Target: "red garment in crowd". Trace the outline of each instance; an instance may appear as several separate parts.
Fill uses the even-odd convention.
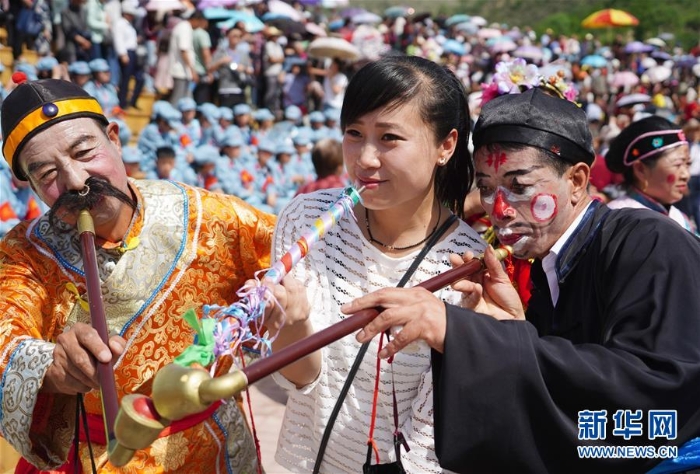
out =
[[[611,184],[620,184],[624,181],[622,174],[613,172],[609,170],[602,155],[597,155],[591,169],[590,182],[598,191],[602,191],[607,186]]]
[[[310,193],[318,190],[325,189],[340,188],[345,187],[346,184],[342,177],[337,175],[331,175],[326,177],[318,179],[299,188],[296,194],[298,195],[301,194]]]

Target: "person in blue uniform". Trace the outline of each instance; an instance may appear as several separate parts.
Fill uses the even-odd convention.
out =
[[[201,136],[201,127],[199,121],[196,117],[197,111],[197,105],[194,99],[187,97],[182,97],[178,102],[176,106],[177,110],[182,114],[182,131],[186,138],[181,135],[181,144],[186,147],[191,144],[199,143]]]
[[[116,88],[111,81],[111,72],[109,64],[105,59],[98,58],[90,61],[88,64],[93,77],[90,81],[85,84],[84,88],[89,94],[97,99],[106,115],[111,118],[119,105],[119,100]]]
[[[43,79],[48,78],[57,78],[58,73],[57,68],[59,64],[57,59],[52,56],[44,56],[39,59],[35,65],[37,73],[37,78]]]
[[[88,64],[86,61],[76,61],[68,66],[68,72],[70,77],[70,81],[84,88],[86,84],[90,81],[92,73]]]
[[[274,158],[277,148],[276,143],[265,139],[257,147],[257,161],[243,173],[246,186],[251,190],[251,194],[247,201],[254,206],[267,212],[273,213],[277,202],[277,194],[275,179],[275,167]]]
[[[221,158],[217,165],[217,174],[220,178],[221,187],[224,193],[234,195],[242,199],[247,200],[253,195],[252,186],[245,187],[244,179],[247,167],[253,164],[250,158],[243,153],[243,140],[240,133],[229,133],[222,143],[220,152]]]
[[[252,109],[246,102],[233,107],[234,120],[233,124],[240,130],[245,145],[251,145],[251,135],[252,131],[250,125]]]
[[[209,145],[218,145],[223,140],[224,134],[219,122],[220,116],[220,109],[215,105],[211,103],[204,103],[197,106],[198,117],[200,124],[201,134],[198,146],[206,144]]]

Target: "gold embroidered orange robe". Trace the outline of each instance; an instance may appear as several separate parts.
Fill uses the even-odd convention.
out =
[[[97,248],[97,257],[109,330],[119,332],[127,341],[127,350],[114,366],[118,396],[136,392],[149,394],[153,375],[193,342],[194,332],[181,317],[191,307],[200,313],[204,304],[229,304],[236,300],[235,291],[258,270],[268,267],[274,218],[229,195],[215,194],[166,181],[131,181],[142,208],[121,248]],[[75,396],[39,393],[43,377],[52,360],[53,340],[74,322],[89,320],[79,300],[86,295],[78,236],[74,229],[53,229],[49,224],[46,216],[16,226],[0,243],[0,433],[26,459],[43,470],[64,464],[74,435]],[[252,437],[236,402],[223,404],[211,418],[182,432],[158,439],[149,449],[138,451],[129,464],[119,471],[107,462],[103,446],[96,446],[100,472],[256,472],[257,461]],[[85,398],[88,413],[101,413],[98,392],[92,391]],[[87,445],[80,449],[84,472],[90,472]]]

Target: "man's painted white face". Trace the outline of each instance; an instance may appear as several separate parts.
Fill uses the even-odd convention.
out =
[[[573,219],[574,209],[571,199],[572,187],[567,173],[559,177],[557,170],[541,158],[540,153],[536,148],[528,147],[515,151],[504,151],[496,145],[491,147],[480,147],[475,154],[476,183],[479,190],[482,205],[491,218],[500,242],[513,248],[513,254],[518,258],[544,257],[567,228]]]

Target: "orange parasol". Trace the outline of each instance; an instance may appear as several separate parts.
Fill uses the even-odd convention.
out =
[[[581,24],[584,28],[588,28],[592,29],[597,28],[635,26],[639,24],[639,20],[631,14],[622,10],[614,9],[604,9],[591,14],[583,20]]]

